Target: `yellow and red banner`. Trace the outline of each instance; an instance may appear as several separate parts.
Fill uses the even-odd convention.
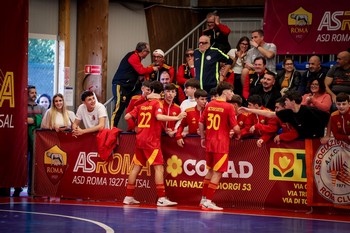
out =
[[[35,156],[35,176],[33,194],[39,196],[54,196],[66,198],[75,198],[99,200],[111,200],[122,201],[125,194],[128,175],[132,166],[132,159],[134,154],[135,134],[121,134],[119,145],[107,161],[102,160],[97,152],[96,134],[87,134],[75,138],[69,133],[58,133],[51,131],[36,131]],[[258,149],[255,138],[237,141],[231,140],[228,170],[224,173],[217,191],[214,197],[215,201],[227,208],[237,207],[242,208],[266,208],[307,209],[305,145],[303,140],[278,145],[271,142]],[[200,145],[200,137],[185,137],[185,148],[178,147],[174,138],[162,136],[162,149],[164,157],[165,181],[167,196],[183,205],[198,205],[201,196],[202,182],[207,171],[205,164],[205,151]],[[156,194],[154,180],[154,169],[150,166],[146,166],[139,174],[136,185],[135,198],[144,203],[156,203]]]
[[[26,90],[28,81],[27,74],[28,61],[27,63],[28,41],[28,0],[15,0],[11,1],[2,1],[0,4],[1,8],[0,19],[1,28],[0,45],[0,146],[1,150],[0,157],[0,187],[18,187],[25,186],[27,179],[27,137],[28,131],[26,123],[27,121],[27,92]]]
[[[265,0],[265,6],[264,23],[265,41],[275,43],[277,47],[278,54],[336,54],[349,48],[350,40],[350,5],[348,0],[339,0],[335,1],[327,0],[312,1],[298,0]]]

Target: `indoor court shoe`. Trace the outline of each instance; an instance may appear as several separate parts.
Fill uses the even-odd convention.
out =
[[[130,196],[126,196],[123,201],[123,204],[130,205],[135,204],[139,204],[141,203],[133,198],[135,197]]]
[[[202,198],[200,202],[199,207],[202,207],[203,204],[206,200],[206,198]]]
[[[214,202],[210,201],[207,200],[207,201],[202,204],[202,210],[207,210],[220,211],[224,209],[222,207],[218,207]]]
[[[159,198],[157,202],[157,206],[163,207],[166,206],[173,206],[178,204],[177,202],[173,202],[166,198],[166,197],[163,197]]]

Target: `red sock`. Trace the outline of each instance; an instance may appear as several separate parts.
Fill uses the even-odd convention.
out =
[[[202,197],[206,197],[207,195],[208,186],[210,182],[210,179],[204,179],[203,183],[202,196]]]
[[[133,184],[127,184],[126,195],[127,196],[133,196],[134,194],[135,189],[135,185]]]
[[[208,188],[206,198],[210,200],[212,200],[215,192],[218,187],[218,184],[215,184],[210,182],[210,185],[209,183]]]
[[[158,198],[165,197],[165,188],[164,184],[157,184],[156,187],[157,194]]]

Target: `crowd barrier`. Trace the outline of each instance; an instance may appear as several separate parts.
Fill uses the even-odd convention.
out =
[[[121,133],[119,140],[119,144],[107,161],[102,160],[97,153],[96,134],[86,134],[76,138],[69,133],[57,133],[53,131],[35,131],[35,158],[33,192],[34,196],[49,196],[65,198],[112,201],[121,202],[125,194],[128,175],[132,165],[132,159],[134,154],[135,134]],[[305,210],[309,209],[307,202],[321,201],[307,196],[307,185],[315,186],[307,182],[307,164],[312,167],[312,162],[307,161],[306,148],[317,149],[316,140],[310,140],[309,147],[304,140],[278,144],[269,142],[260,148],[256,146],[256,139],[247,139],[243,140],[231,140],[228,171],[224,173],[217,191],[214,197],[214,201],[225,208],[249,208],[253,209],[274,208],[296,210]],[[185,145],[182,149],[176,144],[176,140],[167,136],[162,136],[162,149],[164,156],[165,177],[166,191],[168,197],[182,205],[197,206],[201,198],[202,182],[206,173],[205,162],[205,151],[200,145],[200,138],[195,136],[185,137]],[[135,198],[143,203],[152,204],[156,202],[156,193],[152,166],[147,166],[142,169],[136,183]],[[317,188],[313,188],[317,194]]]

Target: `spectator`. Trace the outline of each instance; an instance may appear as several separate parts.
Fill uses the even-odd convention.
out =
[[[46,111],[47,110],[51,107],[51,97],[47,94],[41,94],[37,100],[36,99],[37,104],[38,104],[44,107]]]
[[[326,78],[327,69],[321,66],[321,62],[319,57],[315,55],[310,57],[308,65],[309,65],[308,70],[304,72],[301,78],[301,80],[298,91],[303,95],[306,93],[310,93],[310,87],[311,81],[315,79],[315,78],[319,79],[319,82],[324,82],[325,76]]]
[[[200,119],[199,128],[201,139],[201,146],[206,149],[206,164],[208,171],[203,182],[202,197],[200,204],[204,210],[213,210],[218,211],[223,209],[212,202],[214,194],[219,185],[220,180],[223,172],[226,172],[228,168],[228,156],[231,130],[233,129],[235,137],[238,139],[240,136],[240,129],[237,123],[233,107],[232,104],[225,102],[233,98],[233,85],[223,82],[218,85],[217,90],[219,97],[207,104],[205,109]]]
[[[327,129],[327,133],[325,137],[321,139],[321,143],[326,144],[330,138],[330,133],[331,131],[335,139],[343,141],[348,144],[350,144],[350,124],[348,124],[350,121],[350,113],[349,109],[350,105],[349,100],[349,95],[345,93],[342,92],[337,95],[336,100],[337,111],[333,112],[331,115],[328,125]]]
[[[316,108],[303,105],[301,105],[302,97],[300,93],[296,91],[287,91],[284,96],[285,100],[285,109],[277,112],[267,111],[254,109],[250,109],[242,107],[240,109],[241,111],[245,111],[269,117],[277,116],[282,122],[291,124],[297,131],[301,138],[318,138],[323,137],[325,128],[329,118],[329,113],[320,110]]]
[[[243,87],[243,96],[244,100],[246,100],[250,94],[255,92],[255,89],[257,89],[262,85],[261,81],[264,76],[265,73],[270,71],[266,69],[266,59],[263,57],[256,57],[254,61],[254,70],[249,71],[249,73],[245,79],[245,83]]]
[[[107,113],[106,109],[102,103],[96,102],[96,100],[93,92],[89,91],[84,91],[81,96],[81,100],[83,103],[78,107],[75,120],[73,123],[73,136],[77,136],[82,135],[86,133],[96,132],[101,130],[105,128],[109,128],[109,123],[107,117]],[[86,128],[83,129],[79,127],[81,120]]]
[[[140,77],[158,70],[158,66],[149,67],[145,68],[141,63],[142,59],[146,58],[150,51],[149,44],[144,42],[140,42],[136,45],[136,49],[134,51],[127,53],[121,61],[117,70],[113,78],[112,85],[112,90],[114,97],[115,104],[115,108],[112,114],[111,119],[111,127],[117,127],[119,120],[125,109],[128,105],[132,96],[139,94],[140,91],[142,78]]]
[[[186,81],[190,79],[195,77],[194,62],[194,50],[191,48],[190,48],[186,50],[185,55],[186,62],[182,64],[178,67],[176,78],[176,83],[182,87],[183,88]]]
[[[176,116],[180,114],[181,112],[179,105],[174,102],[174,100],[177,94],[176,91],[176,85],[172,83],[171,83],[164,85],[164,99],[162,103],[163,103],[163,114],[169,116]],[[175,127],[176,122],[174,121],[164,121],[163,124],[165,133],[172,137],[176,134]]]
[[[37,95],[36,87],[29,84],[28,89],[28,111],[27,115],[28,133],[28,187],[27,191],[30,196],[32,193],[32,174],[34,150],[34,130],[41,127],[40,126],[42,121],[42,117],[43,117],[45,113],[45,109],[43,106],[39,105],[36,103]],[[21,192],[24,190],[20,187],[15,187],[14,194],[13,192],[13,197],[19,197]]]
[[[266,60],[266,68],[271,71],[275,73],[276,73],[276,59],[277,49],[275,44],[271,43],[266,43],[264,40],[264,31],[259,29],[258,30],[254,30],[252,33],[252,39],[250,42],[252,48],[248,50],[247,55],[247,59],[245,64],[245,68],[242,71],[242,85],[244,85],[246,76],[248,74],[249,70],[254,70],[255,68],[253,64],[254,61],[256,57],[264,57]]]
[[[177,130],[176,135],[177,144],[181,147],[183,147],[184,143],[183,137],[184,137],[188,134],[197,134],[199,133],[198,129],[198,125],[200,117],[206,105],[207,101],[207,92],[201,89],[197,89],[194,94],[195,102],[196,100],[196,105],[193,107],[188,108],[184,111],[187,113],[186,118],[182,119],[179,126]],[[184,133],[184,128],[188,128],[188,130]]]
[[[245,124],[246,119],[250,114],[251,113],[241,112],[237,110],[242,106],[242,104],[243,102],[242,97],[236,94],[234,95],[233,95],[232,99],[226,102],[233,104],[236,116],[237,122],[240,128],[242,130],[245,126],[244,122]],[[242,131],[241,131],[241,135],[242,135]]]
[[[147,94],[148,96],[151,92],[150,91],[150,81],[147,80],[142,83],[142,85],[141,90],[142,94],[136,95],[132,97],[128,106],[125,111],[125,113],[127,113],[131,112],[134,108],[140,104],[144,103],[146,100]],[[127,122],[128,128],[127,126],[127,131],[135,131],[135,122],[131,119],[130,118]]]
[[[215,87],[224,80],[226,75],[228,71],[231,66],[232,62],[228,55],[217,49],[210,48],[210,38],[204,35],[199,38],[199,48],[195,49],[194,54],[194,63],[196,75],[196,79],[200,81],[200,87],[209,93],[211,88]],[[225,70],[221,73],[219,72],[220,66],[220,62],[225,62]]]
[[[132,118],[137,119],[138,125],[138,131],[136,137],[136,141],[135,154],[133,159],[134,165],[129,175],[125,198],[124,198],[123,203],[127,205],[135,204],[139,204],[139,201],[135,200],[134,195],[136,180],[137,176],[141,170],[142,167],[146,166],[146,162],[153,166],[155,171],[155,181],[158,199],[157,206],[172,206],[178,204],[166,198],[165,190],[164,177],[163,157],[161,149],[161,135],[162,125],[160,121],[176,121],[185,117],[187,113],[182,113],[177,116],[168,116],[162,114],[163,110],[160,101],[157,99],[150,99],[150,100],[136,107],[129,113],[125,114],[125,120]],[[151,83],[150,88],[154,93],[160,94],[163,90],[163,85],[159,82],[156,81]]]
[[[52,103],[52,107],[47,111],[46,112],[43,119],[41,123],[41,128],[47,129],[54,130],[57,132],[61,131],[70,130],[72,129],[72,124],[75,120],[75,116],[74,112],[67,110],[63,95],[59,93],[53,96]]]
[[[274,136],[274,142],[279,145],[281,141],[292,141],[298,138],[298,134],[294,127],[293,127],[288,123],[284,123],[276,116],[273,117],[269,119],[267,124],[261,124],[259,123],[255,125],[255,130],[259,130],[260,131],[262,135],[261,136],[257,141],[257,146],[260,147]],[[276,101],[275,108],[275,112],[285,109],[285,99],[281,97],[281,98],[277,99]],[[281,133],[277,135],[276,135],[280,130],[281,128]]]
[[[269,119],[268,117],[251,113],[245,119],[244,123],[244,127],[241,131],[241,136],[242,138],[254,136],[255,137],[259,137],[262,135],[262,131],[256,130],[255,125],[260,123],[264,125],[268,124]],[[247,100],[249,109],[256,109],[269,111],[271,111],[263,106],[262,105],[262,98],[258,95],[251,95]]]
[[[225,76],[224,77],[223,81],[226,82],[227,82],[234,86],[235,89],[235,76],[234,71],[230,68],[227,72]],[[220,75],[223,75],[224,70],[225,72],[226,66],[225,68],[225,63],[221,62],[220,63]]]
[[[255,94],[259,95],[262,99],[262,106],[263,106],[271,110],[273,110],[275,105],[276,100],[281,97],[281,95],[275,84],[275,73],[268,71],[267,71],[261,80],[261,85],[259,85],[250,92],[250,95],[255,95]]]
[[[278,88],[281,92],[282,96],[284,92],[289,90],[294,91],[298,90],[301,79],[301,75],[300,72],[296,71],[294,65],[294,61],[290,58],[286,58],[283,62],[283,68],[282,72],[279,72],[277,76],[277,84]]]
[[[229,45],[228,37],[231,31],[231,30],[227,25],[221,24],[219,16],[214,13],[208,13],[206,18],[207,20],[207,27],[208,28],[203,31],[203,35],[207,35],[210,39],[210,43],[212,47],[217,48],[225,53],[227,53],[231,48],[230,43]]]
[[[155,81],[155,80],[160,81],[160,75],[164,72],[162,71],[166,71],[169,73],[170,77],[170,83],[172,83],[174,79],[175,72],[173,67],[165,63],[165,53],[160,49],[156,49],[153,53],[153,63],[148,67],[158,67],[158,70],[146,75],[146,80]]]
[[[200,84],[198,80],[192,78],[186,81],[184,87],[185,85],[185,94],[188,98],[181,103],[180,107],[182,112],[189,108],[193,107],[197,105],[195,98],[195,94],[196,90],[200,89]]]
[[[302,100],[302,105],[306,105],[314,107],[326,112],[330,112],[330,109],[332,105],[332,101],[330,96],[326,91],[325,83],[320,80],[317,78],[313,79],[315,80],[311,80],[311,84],[310,87],[311,93],[310,93],[303,95]]]
[[[248,37],[244,36],[239,39],[236,48],[232,49],[228,52],[228,54],[233,61],[233,65],[234,77],[235,80],[234,85],[234,90],[235,94],[242,96],[242,92],[243,86],[241,80],[241,74],[243,69],[245,65],[246,60],[247,52],[250,48],[250,42]]]
[[[336,101],[336,95],[341,92],[350,93],[350,53],[347,51],[341,51],[337,56],[337,65],[334,65],[328,72],[325,79],[326,89],[327,93],[330,94],[333,103],[335,104]],[[335,110],[335,105],[332,108],[332,110]]]
[[[176,94],[173,101],[175,103],[178,105],[180,105],[186,98],[184,92],[180,86],[174,84]],[[167,73],[169,72],[165,70],[161,72],[160,76],[160,80],[159,81],[163,84],[164,88],[166,85],[171,83],[171,78],[169,73]]]

